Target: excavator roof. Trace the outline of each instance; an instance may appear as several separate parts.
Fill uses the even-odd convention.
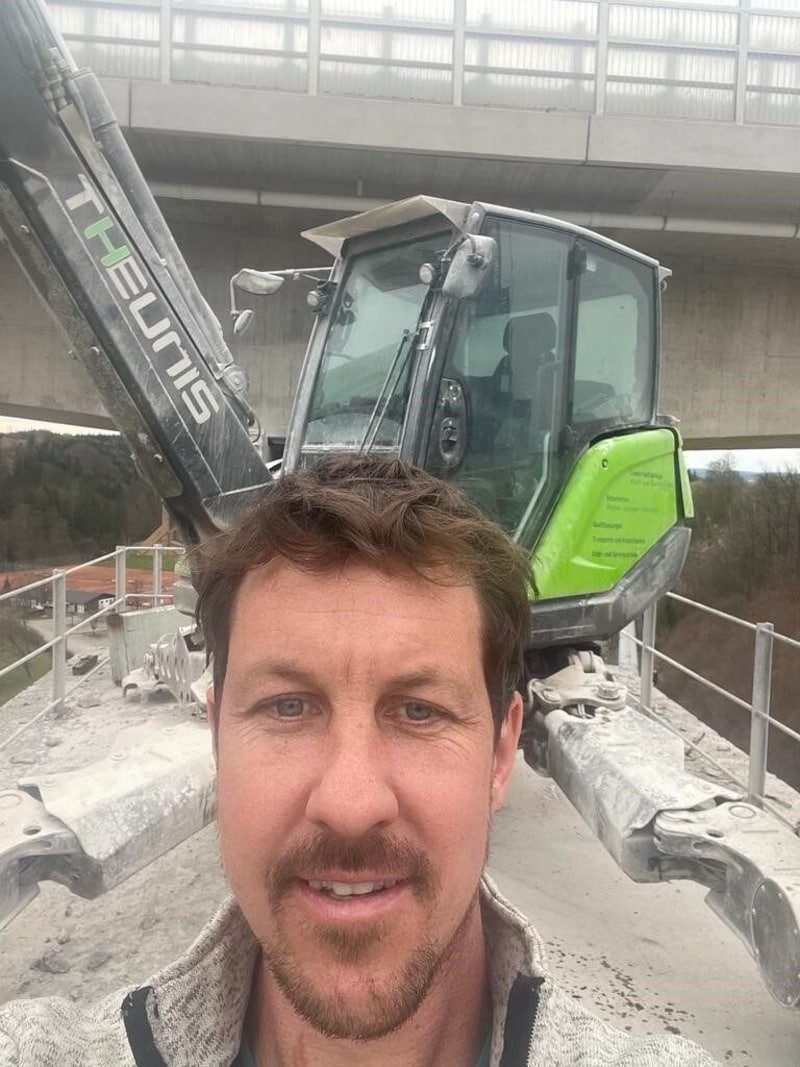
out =
[[[471,205],[464,203],[421,195],[407,199],[387,204],[328,224],[303,231],[302,236],[316,244],[334,256],[339,257],[343,245],[347,240],[441,214],[459,230],[465,226]]]

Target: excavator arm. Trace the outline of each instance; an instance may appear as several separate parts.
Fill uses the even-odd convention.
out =
[[[71,348],[98,387],[105,407],[130,445],[142,470],[156,487],[188,544],[228,525],[264,493],[272,479],[252,440],[258,433],[255,417],[247,404],[245,375],[234,363],[219,324],[198,289],[129,150],[95,75],[77,69],[39,0],[5,0],[0,35],[0,226],[12,253],[69,340]]]
[[[530,714],[522,743],[527,763],[553,778],[621,869],[636,883],[686,879],[707,887],[706,903],[741,940],[759,968],[764,984],[776,1000],[787,1008],[800,1008],[800,839],[790,827],[737,791],[690,773],[685,766],[683,739],[629,704],[626,689],[606,670],[601,658],[591,651],[569,651],[566,665],[545,678],[530,681],[528,688]]]

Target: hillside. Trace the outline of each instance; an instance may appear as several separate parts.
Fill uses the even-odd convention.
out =
[[[160,507],[156,494],[136,472],[122,437],[103,435],[71,436],[39,431],[0,435],[0,568],[27,563],[87,559],[113,549],[116,544],[135,543],[148,535],[159,523]]]
[[[668,655],[745,700],[751,701],[754,639],[752,632],[695,610],[689,610],[659,643],[659,648]],[[658,687],[744,751],[749,749],[750,725],[749,713],[666,665],[658,664]],[[771,621],[778,632],[800,640],[800,576],[793,574],[783,586],[763,590],[748,600],[728,606],[733,613],[752,622]],[[771,715],[800,733],[800,652],[775,641],[773,656],[773,679]],[[800,744],[773,728],[770,733],[768,769],[794,787],[800,789]]]
[[[713,465],[704,479],[693,484],[696,512],[692,543],[679,589],[686,596],[754,623],[772,622],[777,632],[800,641],[800,471],[767,472],[752,480],[735,471],[728,459]],[[752,696],[754,635],[750,631],[700,612],[666,602],[660,607],[659,649],[749,702]],[[659,688],[745,751],[749,749],[750,714],[665,665],[659,665]],[[800,650],[775,642],[771,714],[793,729],[800,732]],[[795,787],[800,789],[800,744],[774,729],[770,732],[769,769]]]

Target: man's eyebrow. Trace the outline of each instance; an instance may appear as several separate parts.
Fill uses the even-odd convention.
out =
[[[315,689],[322,683],[320,677],[303,665],[289,660],[264,660],[244,668],[232,683],[232,687],[237,692],[247,694],[250,689],[255,688],[267,681],[277,681],[286,682],[306,688]],[[414,670],[390,676],[386,679],[384,687],[393,690],[417,690],[429,687],[440,688],[459,699],[468,698],[469,693],[464,685],[460,682],[447,677],[434,665],[427,665]]]
[[[404,687],[413,688],[431,685],[448,684],[436,667],[430,666],[392,676],[390,680],[391,687]]]
[[[439,688],[459,700],[465,700],[469,698],[471,691],[460,681],[444,675],[435,666],[431,666],[390,677],[387,684],[389,688],[403,690],[414,690],[428,687]]]
[[[232,682],[232,687],[237,691],[246,693],[249,689],[257,687],[265,681],[276,680],[284,681],[303,686],[313,688],[319,684],[319,678],[312,672],[300,664],[285,660],[265,660],[250,665],[239,672]]]

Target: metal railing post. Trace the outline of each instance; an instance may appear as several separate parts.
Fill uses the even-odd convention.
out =
[[[309,95],[318,95],[319,91],[321,38],[321,0],[310,0],[308,14],[308,44],[307,53],[308,71],[307,90]]]
[[[160,606],[162,602],[163,576],[163,547],[159,542],[154,546],[153,559],[153,598],[154,606]]]
[[[765,793],[768,749],[769,718],[771,695],[773,637],[773,623],[758,623],[756,628],[753,676],[748,784],[748,797],[751,803],[761,807]]]
[[[172,48],[172,7],[171,0],[161,0],[160,11],[159,71],[160,81],[167,84],[171,82]]]
[[[740,10],[738,14],[738,41],[736,57],[736,78],[734,92],[734,112],[733,121],[738,124],[744,124],[746,115],[747,93],[747,68],[749,57],[750,25],[750,0],[740,0]]]
[[[636,630],[635,621],[631,620],[620,632],[618,636],[617,663],[619,667],[629,669],[635,672],[638,670],[638,648],[636,640]]]
[[[54,643],[52,649],[52,695],[53,701],[57,708],[61,707],[65,698],[66,688],[66,671],[67,645],[65,636],[67,619],[66,604],[66,577],[62,572],[56,571],[53,575],[53,592],[52,615]]]
[[[466,0],[454,0],[454,13],[452,47],[452,102],[454,106],[461,106],[463,102],[464,76],[466,43]]]
[[[126,548],[123,546],[117,546],[115,560],[115,599],[122,602],[120,606],[124,609],[127,584],[126,565]]]
[[[642,643],[640,661],[640,692],[639,703],[640,709],[652,709],[653,678],[655,657],[654,652],[656,629],[657,605],[654,601],[644,612],[642,618]]]
[[[599,0],[595,73],[595,113],[602,116],[605,112],[609,38],[609,18],[610,0]]]

